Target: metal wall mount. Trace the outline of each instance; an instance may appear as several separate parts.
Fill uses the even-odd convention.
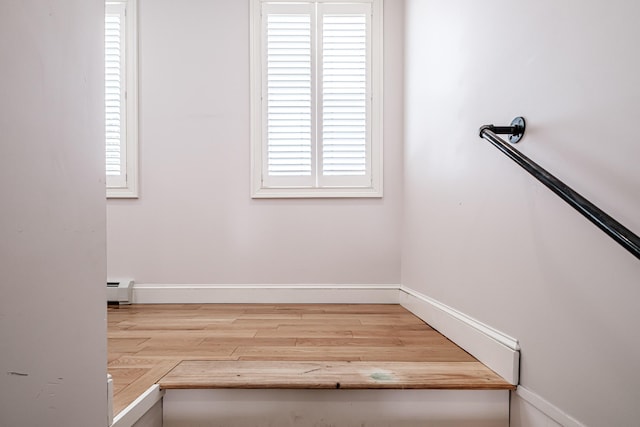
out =
[[[519,116],[513,119],[510,126],[494,126],[493,124],[489,125],[482,126],[480,129],[480,136],[482,137],[483,132],[487,130],[491,131],[496,134],[505,134],[509,135],[509,142],[514,144],[520,141],[524,135],[526,128],[526,123],[524,118]]]

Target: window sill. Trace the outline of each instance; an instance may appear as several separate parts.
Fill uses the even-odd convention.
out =
[[[106,199],[131,199],[139,197],[137,189],[127,188],[106,188]]]
[[[382,198],[383,194],[382,189],[367,187],[361,188],[259,188],[253,191],[251,197],[255,199],[266,198]]]

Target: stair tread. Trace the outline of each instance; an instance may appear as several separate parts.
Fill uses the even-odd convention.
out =
[[[294,362],[288,361],[234,361],[184,360],[157,382],[161,389],[205,389],[228,388],[255,389],[444,389],[473,390],[510,390],[514,387],[478,361],[453,362],[411,362],[317,361]]]

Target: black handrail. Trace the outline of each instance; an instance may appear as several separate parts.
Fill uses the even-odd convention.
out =
[[[521,117],[517,117],[509,127],[498,127],[491,125],[482,126],[479,131],[480,137],[486,139],[506,155],[513,160],[547,187],[635,256],[640,260],[640,237],[625,227],[550,173],[514,148],[496,134],[509,134],[511,143],[518,142],[525,132],[525,120]]]

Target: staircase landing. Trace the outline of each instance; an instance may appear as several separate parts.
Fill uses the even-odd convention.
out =
[[[156,382],[164,389],[215,389],[232,388],[255,389],[273,388],[288,389],[413,389],[510,390],[515,388],[460,348],[399,305],[307,304],[172,304],[168,305],[137,305],[108,308],[108,370],[114,378],[114,413],[118,413]]]

